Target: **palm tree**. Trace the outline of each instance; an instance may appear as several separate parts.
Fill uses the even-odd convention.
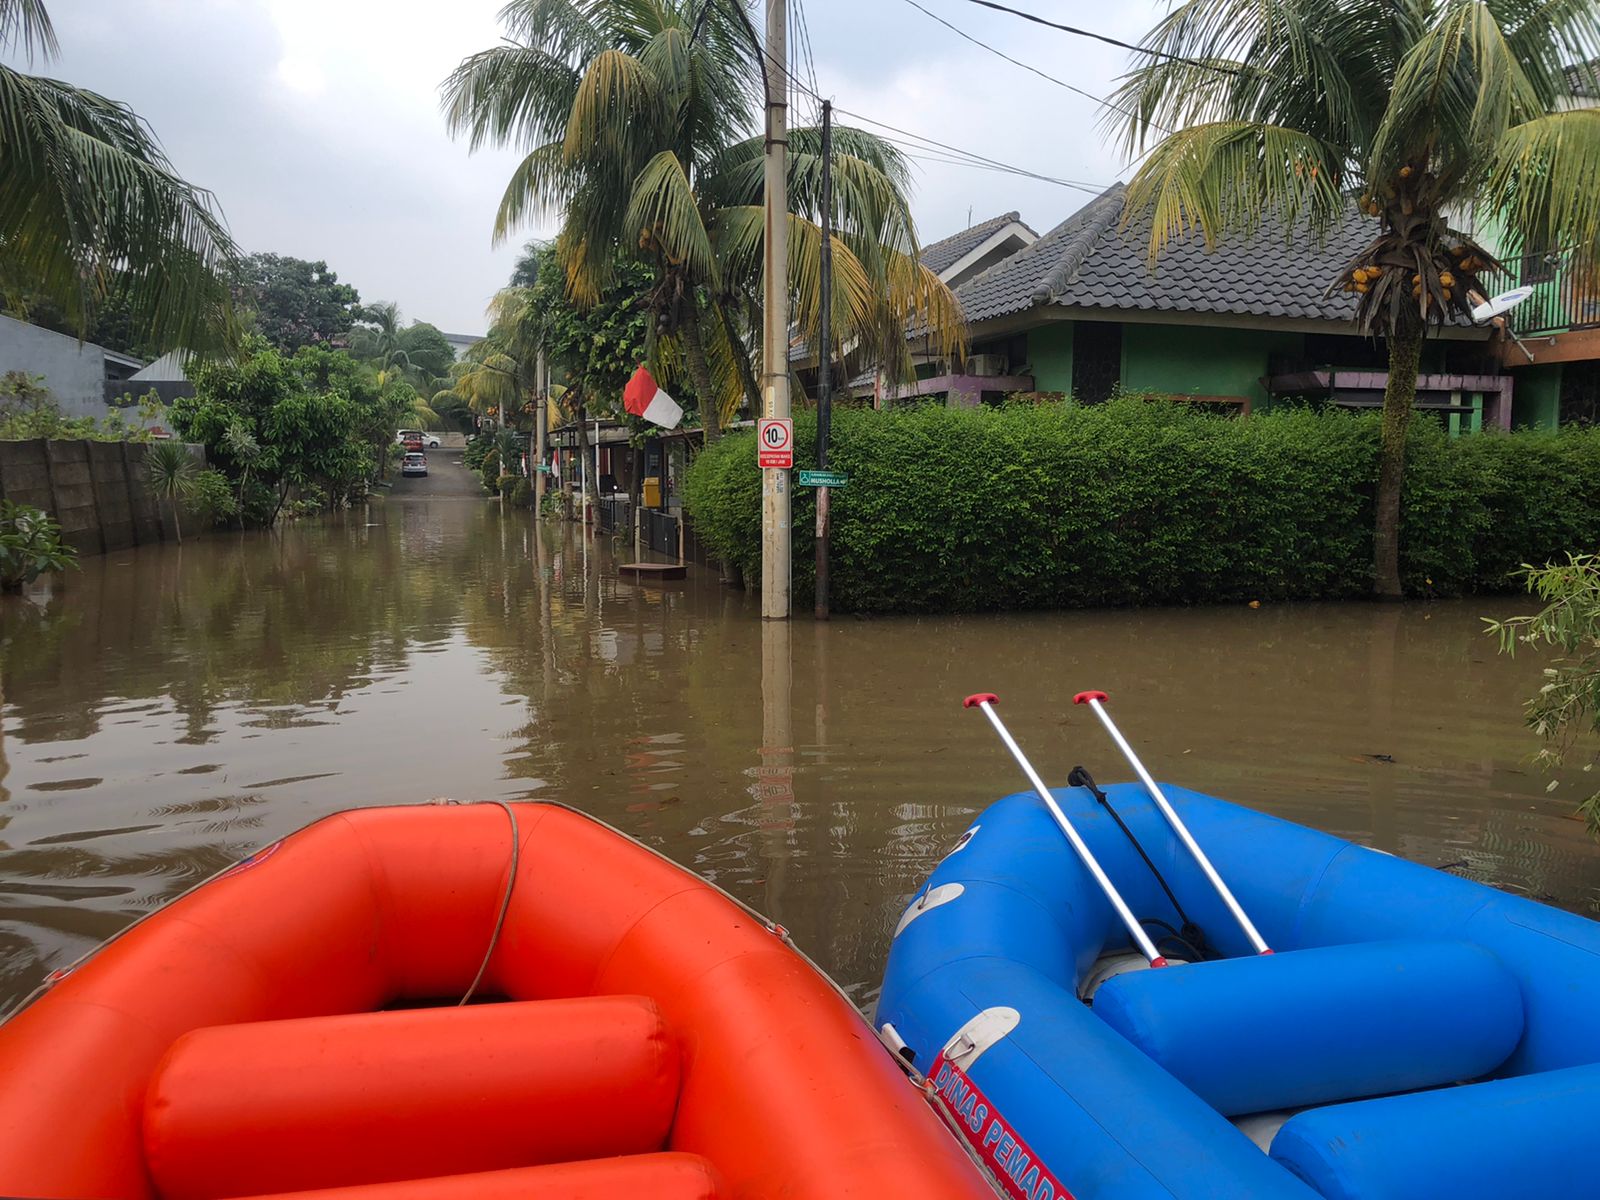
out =
[[[411,358],[406,348],[400,310],[395,302],[381,302],[363,307],[357,319],[360,323],[352,328],[349,339],[349,351],[354,357],[372,364],[378,370],[380,387],[396,379],[409,377],[412,370]]]
[[[157,498],[169,501],[171,505],[177,542],[181,545],[180,501],[190,495],[193,490],[196,465],[183,444],[172,441],[161,441],[148,444],[145,461],[148,486]]]
[[[1381,598],[1399,598],[1398,535],[1405,448],[1423,337],[1446,322],[1468,320],[1482,271],[1494,257],[1449,227],[1450,214],[1477,208],[1503,223],[1513,243],[1528,248],[1577,247],[1591,264],[1600,245],[1600,110],[1560,110],[1567,86],[1562,67],[1600,56],[1600,7],[1581,0],[1189,0],[1176,6],[1141,43],[1147,56],[1110,100],[1127,149],[1149,153],[1128,187],[1127,215],[1152,215],[1151,263],[1169,240],[1197,227],[1210,244],[1271,218],[1318,233],[1348,216],[1352,200],[1374,223],[1373,241],[1328,284],[1358,293],[1357,322],[1362,331],[1386,339],[1389,357],[1375,523],[1375,591]]]
[[[651,297],[661,335],[655,356],[668,377],[686,373],[698,398],[708,443],[744,397],[758,404],[746,317],[759,293],[764,218],[761,210],[763,138],[755,132],[764,95],[755,35],[739,5],[690,0],[512,0],[501,13],[509,40],[466,59],[443,85],[448,122],[472,144],[516,144],[527,151],[504,192],[494,231],[499,240],[536,213],[559,214],[563,223],[555,244],[570,296],[590,305],[605,291],[621,251],[653,264],[660,282]],[[945,353],[959,352],[964,331],[955,297],[921,262],[907,200],[905,163],[896,150],[875,136],[845,128],[835,134],[834,343],[879,356],[901,378],[911,371],[905,333],[908,324],[932,328]],[[820,136],[803,127],[790,132],[790,279],[800,333],[812,338],[820,324]]]
[[[126,301],[135,329],[160,346],[205,350],[231,343],[236,329],[227,281],[238,254],[211,195],[179,178],[148,126],[126,105],[53,79],[30,75],[0,64],[0,282],[12,292],[39,295],[59,305],[82,334],[87,332],[99,306],[114,289]],[[58,45],[42,0],[0,0],[0,49],[53,58]]]

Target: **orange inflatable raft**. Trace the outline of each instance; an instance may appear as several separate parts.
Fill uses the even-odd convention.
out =
[[[329,817],[242,862],[127,931],[62,977],[0,1028],[0,1195],[191,1200],[267,1195],[338,1200],[511,1200],[900,1197],[993,1199],[993,1191],[851,1006],[780,934],[707,884],[605,826],[558,805],[480,805],[365,809]]]

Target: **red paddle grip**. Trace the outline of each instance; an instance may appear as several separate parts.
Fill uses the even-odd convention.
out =
[[[1100,691],[1086,691],[1075,694],[1073,704],[1085,704],[1092,700],[1104,702],[1109,699],[1107,693]]]
[[[976,693],[966,697],[963,702],[963,708],[972,708],[984,703],[997,704],[999,699],[997,695],[990,693]]]

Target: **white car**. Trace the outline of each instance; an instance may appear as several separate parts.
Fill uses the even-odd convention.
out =
[[[421,453],[412,452],[404,455],[401,465],[401,476],[428,476],[427,458]]]
[[[402,445],[409,441],[415,441],[420,443],[424,449],[438,449],[441,445],[441,440],[437,434],[416,430],[399,430],[396,435],[396,443]]]

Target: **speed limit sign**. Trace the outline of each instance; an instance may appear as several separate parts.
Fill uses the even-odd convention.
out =
[[[758,420],[757,434],[758,464],[759,468],[793,469],[793,421],[788,418],[762,418]]]

